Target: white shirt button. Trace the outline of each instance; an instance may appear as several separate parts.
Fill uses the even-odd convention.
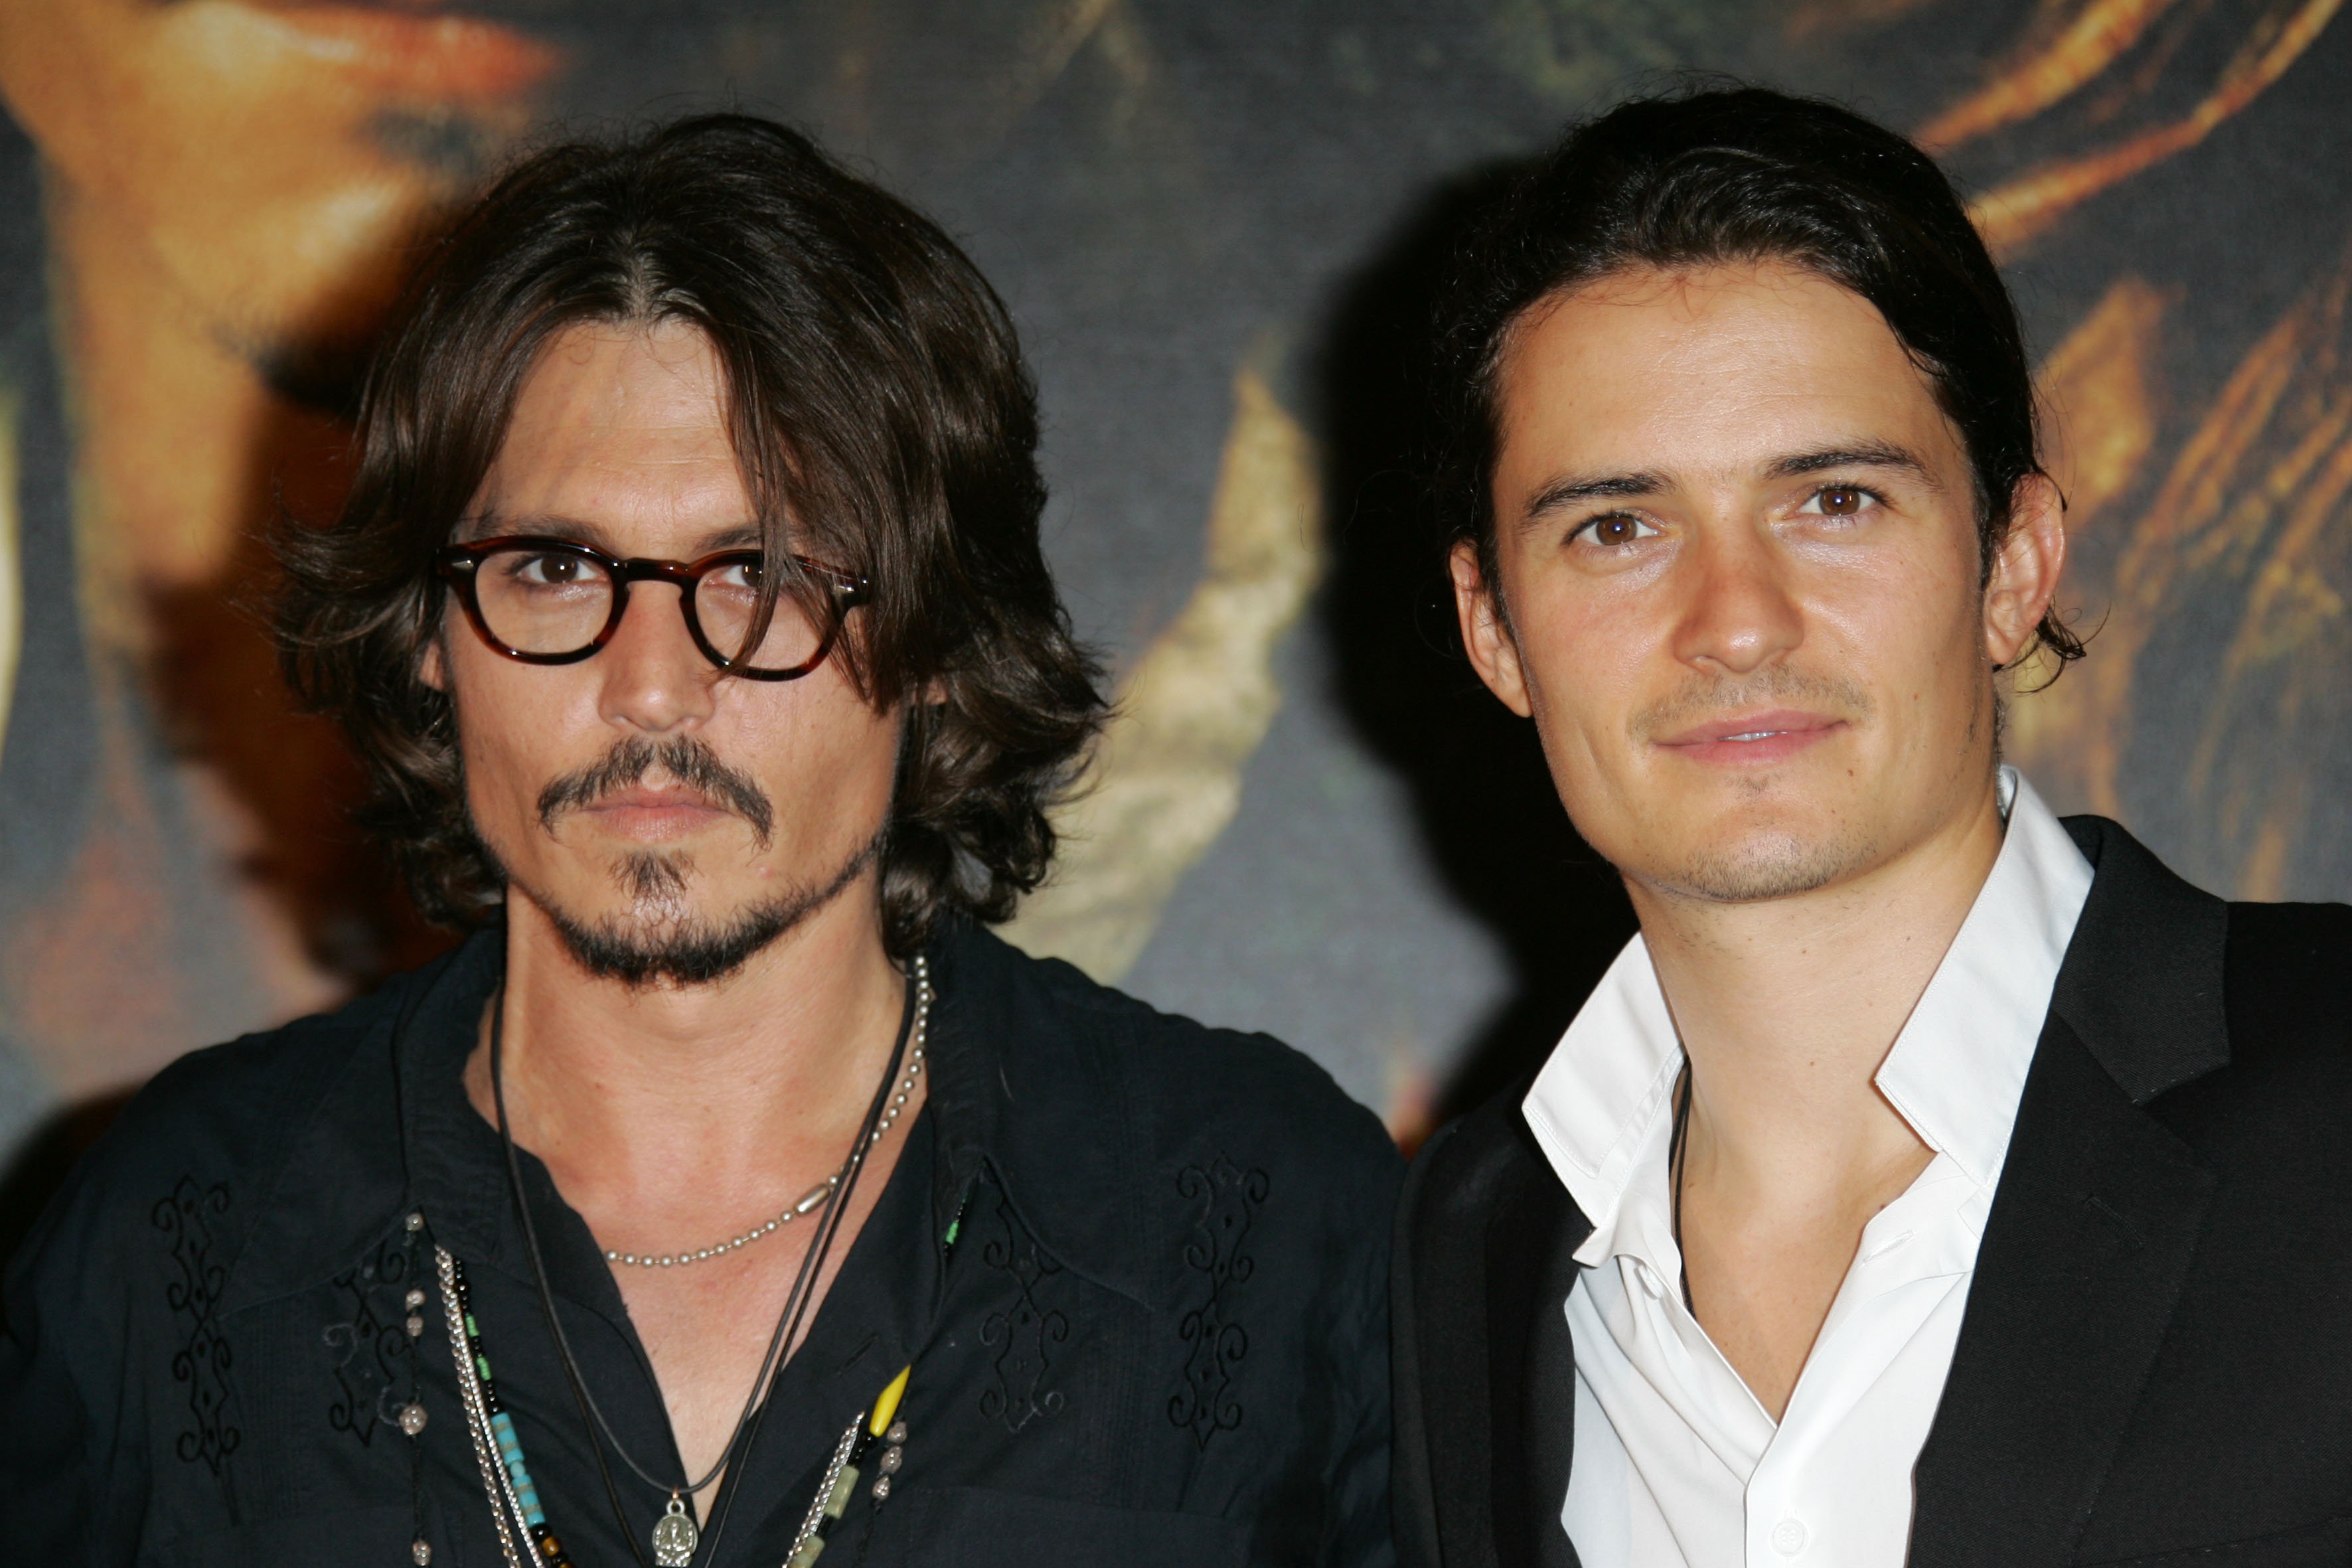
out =
[[[1666,1294],[1665,1285],[1659,1272],[1644,1262],[1639,1266],[1637,1270],[1643,1289],[1654,1300],[1663,1300]]]
[[[1793,1556],[1802,1550],[1808,1539],[1809,1532],[1801,1521],[1794,1519],[1784,1519],[1774,1527],[1769,1537],[1771,1547],[1782,1556]]]

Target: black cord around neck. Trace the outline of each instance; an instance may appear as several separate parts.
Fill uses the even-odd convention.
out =
[[[809,1254],[819,1258],[828,1253],[844,1221],[865,1162],[876,1141],[875,1133],[894,1087],[920,1000],[919,968],[910,964],[902,1018],[889,1064],[842,1175],[835,1202],[820,1213],[820,1235],[812,1244]],[[741,1484],[741,1471],[732,1469],[713,1510],[712,1526],[708,1535],[709,1561],[715,1563],[718,1545],[731,1510],[731,1503]],[[795,1299],[787,1301],[787,1319],[779,1328],[777,1339],[787,1349],[798,1332],[800,1321],[814,1294],[802,1292],[796,1283]],[[743,1451],[748,1456],[764,1420],[768,1402],[760,1400],[751,1414],[748,1429],[740,1436]],[[803,1273],[814,1279],[805,1258]]]
[[[716,1480],[757,1430],[765,1409],[762,1395],[797,1328],[848,1205],[898,1071],[917,1009],[916,981],[910,970],[898,1033],[885,1074],[842,1170],[818,1215],[818,1234],[805,1252],[732,1434],[709,1471],[701,1479],[673,1486],[651,1475],[621,1443],[586,1386],[556,1309],[523,1184],[503,1094],[503,982],[492,997],[490,1062],[493,1100],[512,1200],[519,1216],[541,1306],[575,1402],[589,1430],[590,1443],[619,1530],[639,1568],[649,1568],[628,1521],[603,1447],[607,1442],[635,1476],[657,1490],[692,1496]],[[730,1483],[714,1506],[709,1545],[713,1554],[736,1489]]]
[[[1668,1154],[1671,1184],[1671,1232],[1677,1249],[1681,1293],[1686,1310],[1696,1321],[1696,1310],[1691,1289],[1689,1262],[1684,1248],[1682,1218],[1684,1177],[1692,1097],[1692,1074],[1687,1059],[1676,1083]]]

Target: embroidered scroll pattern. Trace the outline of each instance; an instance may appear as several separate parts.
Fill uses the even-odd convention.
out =
[[[1017,1433],[1037,1415],[1059,1413],[1066,1403],[1060,1390],[1046,1388],[1055,1349],[1068,1340],[1069,1327],[1066,1315],[1041,1301],[1037,1287],[1062,1272],[1061,1266],[1043,1252],[1018,1220],[1001,1191],[994,1198],[995,1215],[1001,1233],[987,1239],[980,1254],[985,1265],[1006,1275],[1015,1289],[1013,1303],[1006,1310],[989,1313],[982,1325],[982,1344],[999,1349],[993,1365],[997,1386],[982,1391],[980,1406],[983,1418],[1001,1419],[1009,1432]]]
[[[1170,1401],[1169,1415],[1173,1425],[1190,1431],[1202,1450],[1218,1432],[1238,1428],[1244,1415],[1241,1402],[1233,1396],[1238,1364],[1246,1357],[1249,1335],[1234,1317],[1235,1292],[1254,1273],[1254,1259],[1244,1250],[1255,1214],[1268,1194],[1269,1177],[1264,1170],[1244,1170],[1222,1153],[1207,1167],[1187,1167],[1178,1175],[1178,1192],[1194,1208],[1192,1237],[1183,1252],[1186,1265],[1199,1275],[1204,1299],[1182,1318],[1179,1330],[1190,1347],[1183,1372],[1183,1389]]]
[[[177,1276],[166,1279],[165,1302],[184,1328],[186,1338],[169,1363],[173,1379],[185,1387],[191,1425],[176,1440],[175,1452],[184,1462],[203,1462],[216,1477],[241,1441],[241,1430],[229,1420],[231,1348],[216,1320],[226,1275],[212,1225],[229,1208],[230,1194],[225,1183],[201,1188],[191,1177],[182,1176],[171,1194],[157,1202],[151,1214],[153,1226],[167,1242]]]
[[[383,1241],[370,1259],[332,1280],[339,1303],[351,1316],[324,1328],[324,1342],[335,1358],[333,1372],[341,1394],[329,1405],[328,1419],[332,1429],[350,1433],[366,1447],[381,1426],[396,1426],[402,1399],[396,1395],[415,1342],[404,1332],[403,1298],[413,1270],[404,1237],[396,1235]]]

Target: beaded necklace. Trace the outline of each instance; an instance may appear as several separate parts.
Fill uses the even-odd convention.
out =
[[[530,1542],[529,1560],[548,1568],[576,1568],[565,1549],[547,1523],[518,1433],[501,1401],[475,1314],[464,1267],[443,1246],[435,1245],[435,1258],[447,1332],[468,1429],[508,1568],[522,1568],[526,1559],[520,1543]],[[869,1410],[860,1412],[838,1440],[785,1560],[784,1568],[814,1568],[832,1528],[843,1519],[862,1477],[861,1467],[880,1448],[870,1494],[877,1509],[887,1501],[903,1465],[908,1428],[896,1415],[912,1373],[909,1364],[887,1385]]]
[[[730,1439],[708,1476],[672,1488],[666,1510],[652,1531],[651,1542],[658,1568],[687,1568],[701,1542],[701,1532],[684,1499],[710,1484],[740,1452],[748,1452],[766,1409],[760,1394],[789,1350],[868,1154],[907,1103],[920,1067],[931,993],[926,958],[918,954],[908,967],[907,1003],[888,1068],[841,1172],[814,1192],[819,1223]],[[544,1568],[572,1568],[557,1539],[548,1531],[511,1422],[500,1407],[457,1259],[436,1245],[447,1326],[477,1455],[509,1568],[522,1568],[518,1541],[529,1541]],[[631,1533],[599,1436],[646,1483],[663,1488],[623,1447],[587,1389],[554,1306],[507,1117],[502,1074],[503,994],[492,999],[489,1050],[492,1090],[509,1181],[545,1317],[588,1434],[616,1521],[639,1564],[645,1560]],[[856,1437],[855,1423],[840,1445],[794,1549],[822,1541],[820,1513]],[[709,1531],[714,1554],[735,1487],[724,1488]],[[914,1047],[907,1081],[891,1094],[911,1033]],[[719,1250],[726,1250],[774,1228],[774,1223]],[[656,1265],[700,1260],[690,1256],[660,1258]]]
[[[522,1568],[517,1538],[531,1542],[532,1559],[552,1568],[574,1568],[558,1540],[548,1528],[516,1429],[499,1395],[491,1366],[482,1344],[463,1267],[443,1246],[436,1245],[435,1257],[453,1363],[457,1371],[461,1401],[504,1555],[510,1568]]]

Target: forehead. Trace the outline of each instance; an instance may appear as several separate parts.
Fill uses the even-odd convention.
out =
[[[562,519],[634,541],[740,524],[751,510],[725,419],[723,372],[707,337],[690,324],[672,321],[647,326],[587,323],[566,328],[541,353],[519,395],[503,442],[475,498],[472,515],[494,514],[505,523],[532,525]]]
[[[1749,471],[1790,453],[1867,438],[1891,440],[1958,460],[1957,437],[1936,402],[1932,387],[1874,306],[1844,287],[1788,263],[1769,262],[1669,272],[1640,271],[1612,276],[1538,306],[1513,330],[1497,369],[1496,406],[1502,469],[1534,459],[1552,467],[1622,467],[1692,477]]]

